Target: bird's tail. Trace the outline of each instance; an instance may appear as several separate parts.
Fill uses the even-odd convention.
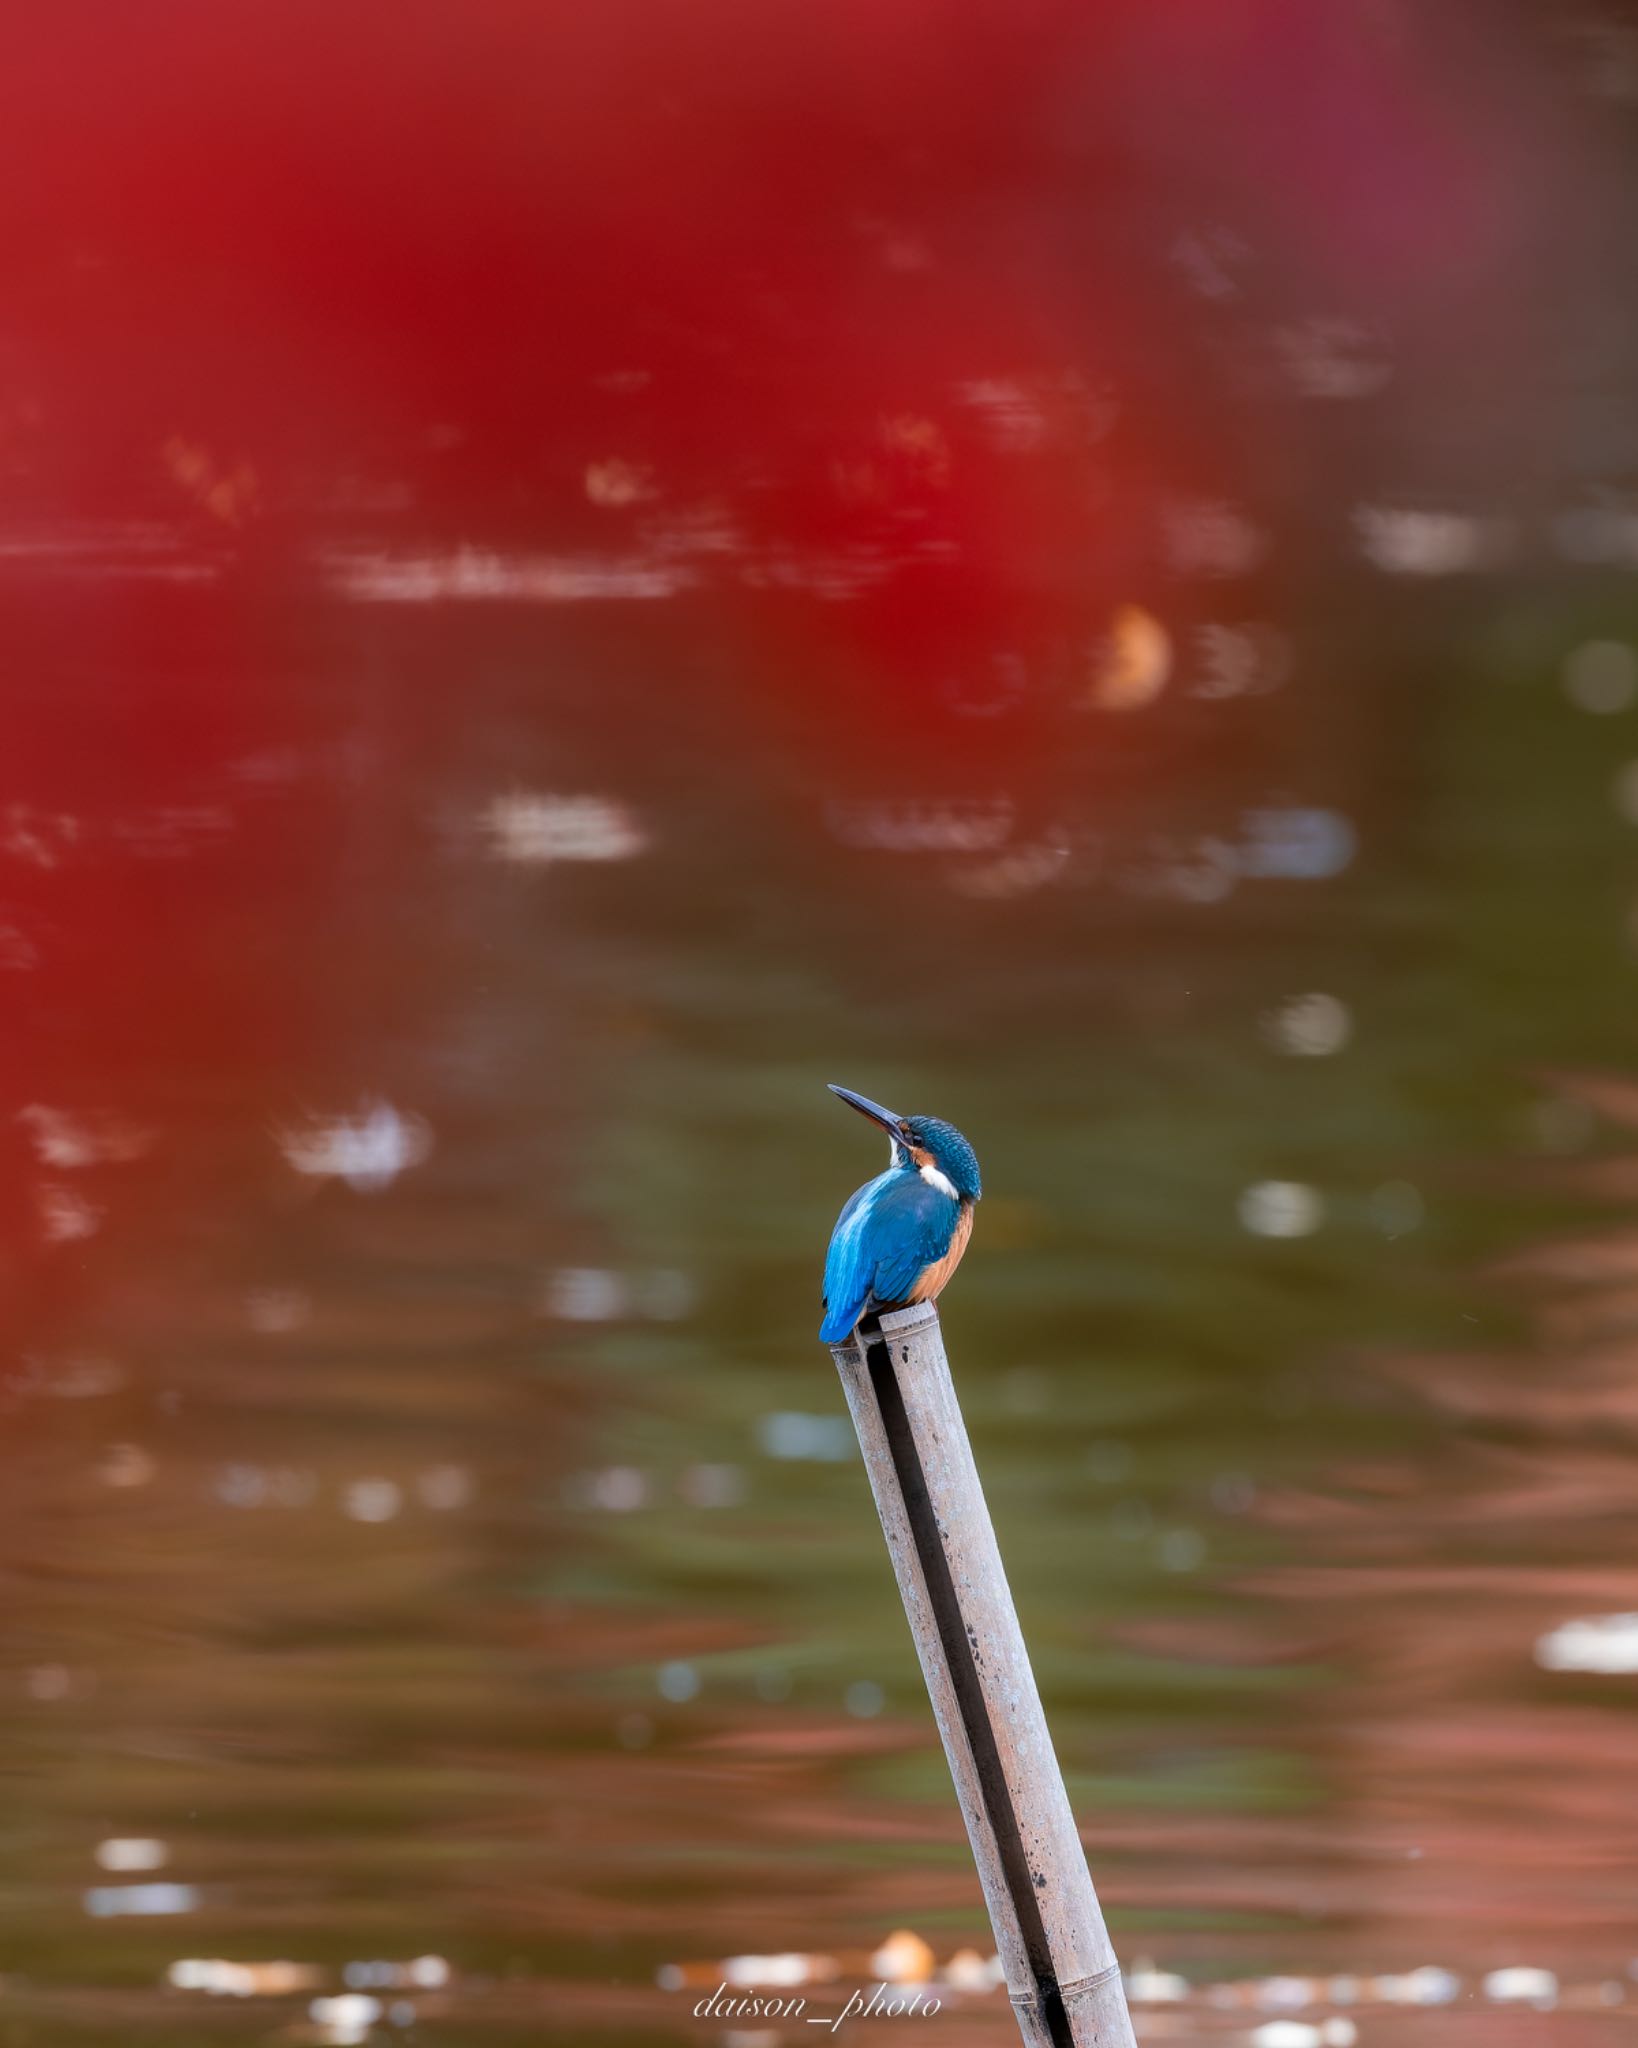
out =
[[[836,1308],[828,1309],[819,1333],[822,1341],[828,1344],[843,1343],[851,1334],[863,1309],[863,1300],[851,1304],[845,1303]]]

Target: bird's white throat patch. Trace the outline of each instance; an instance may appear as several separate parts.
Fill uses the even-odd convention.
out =
[[[919,1168],[920,1176],[926,1183],[951,1198],[957,1198],[957,1191],[952,1181],[940,1170],[929,1162]]]

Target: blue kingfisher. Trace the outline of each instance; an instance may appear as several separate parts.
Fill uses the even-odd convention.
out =
[[[845,1087],[828,1084],[843,1101],[887,1131],[891,1146],[889,1168],[855,1192],[841,1211],[831,1239],[824,1273],[822,1340],[833,1345],[847,1339],[863,1315],[935,1299],[950,1280],[967,1247],[981,1184],[977,1158],[966,1138],[948,1122],[928,1116],[901,1117]]]

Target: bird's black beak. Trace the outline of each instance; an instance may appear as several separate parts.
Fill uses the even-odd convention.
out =
[[[832,1092],[856,1111],[879,1124],[901,1147],[904,1142],[900,1128],[903,1119],[874,1101],[838,1084],[828,1084]]]

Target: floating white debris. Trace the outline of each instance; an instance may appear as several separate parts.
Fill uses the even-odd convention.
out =
[[[112,1488],[125,1489],[141,1487],[151,1482],[158,1470],[157,1462],[142,1446],[128,1443],[117,1443],[109,1446],[98,1463],[97,1474],[102,1483]]]
[[[1259,1980],[1256,1992],[1257,2003],[1267,2009],[1279,2009],[1292,2010],[1305,2008],[1317,2002],[1320,1987],[1310,1978],[1279,1975]]]
[[[17,1112],[17,1120],[30,1128],[37,1157],[43,1165],[60,1170],[74,1170],[106,1162],[127,1162],[143,1155],[152,1143],[152,1133],[115,1116],[79,1114],[41,1104],[30,1104]]]
[[[1188,1980],[1177,1974],[1160,1970],[1146,1962],[1139,1962],[1125,1978],[1128,2000],[1140,2004],[1181,2002],[1187,1999],[1191,1988]]]
[[[738,1505],[745,1496],[745,1477],[739,1466],[723,1463],[701,1464],[688,1466],[680,1478],[678,1490],[681,1496],[689,1505],[704,1509],[724,1509]]]
[[[601,601],[651,601],[667,599],[698,582],[697,572],[679,562],[638,557],[523,555],[466,547],[442,554],[333,553],[324,564],[329,583],[346,599],[380,603],[506,602],[544,605]]]
[[[1315,316],[1275,330],[1274,346],[1297,393],[1303,398],[1326,401],[1352,401],[1371,396],[1385,387],[1393,372],[1385,336],[1380,329],[1344,316]]]
[[[970,865],[953,867],[947,881],[955,892],[978,900],[999,901],[1015,899],[1048,884],[1068,866],[1071,848],[1060,841],[1043,841],[1016,845],[992,859]]]
[[[474,1480],[468,1468],[453,1463],[426,1469],[417,1475],[414,1482],[415,1493],[423,1506],[438,1512],[453,1512],[468,1505],[474,1494]]]
[[[1562,683],[1566,696],[1577,708],[1594,715],[1614,715],[1631,707],[1638,698],[1638,657],[1632,647],[1621,641],[1603,640],[1583,643],[1568,654],[1562,668]]]
[[[1490,1972],[1483,1980],[1482,1988],[1485,1996],[1494,2002],[1526,2003],[1548,2010],[1558,2002],[1558,1980],[1554,1973],[1545,1969],[1529,1966],[1510,1966]]]
[[[849,1714],[857,1718],[874,1718],[882,1712],[885,1705],[885,1693],[880,1685],[870,1680],[857,1680],[847,1687],[844,1696],[844,1707]]]
[[[1369,1196],[1369,1208],[1372,1220],[1377,1229],[1391,1241],[1417,1230],[1426,1218],[1426,1205],[1420,1191],[1414,1184],[1404,1180],[1393,1180],[1380,1184]]]
[[[201,1991],[211,1996],[256,1997],[283,1997],[314,1988],[323,1979],[319,1966],[285,1961],[242,1963],[219,1959],[180,1959],[169,1966],[166,1979],[174,1988]]]
[[[295,1287],[255,1289],[245,1296],[246,1319],[251,1328],[262,1334],[285,1334],[302,1326],[310,1317],[312,1310],[311,1298],[305,1290]]]
[[[614,1320],[626,1312],[626,1290],[621,1275],[607,1269],[594,1267],[566,1267],[554,1272],[547,1282],[544,1305],[547,1314],[560,1320],[589,1322]]]
[[[403,1504],[402,1488],[389,1478],[371,1477],[353,1481],[346,1487],[343,1497],[344,1512],[352,1519],[367,1523],[381,1523],[397,1517]]]
[[[167,1845],[157,1838],[114,1837],[106,1839],[99,1843],[95,1851],[96,1860],[100,1867],[111,1872],[144,1871],[158,1869],[166,1863],[168,1856]]]
[[[856,1439],[846,1416],[809,1414],[799,1411],[777,1411],[758,1418],[756,1427],[759,1446],[766,1455],[777,1460],[839,1462],[849,1459],[856,1449]]]
[[[124,1917],[173,1915],[193,1911],[199,1903],[197,1890],[192,1886],[172,1883],[153,1883],[135,1885],[94,1887],[83,1895],[84,1910],[90,1917]]]
[[[1179,574],[1230,577],[1247,575],[1264,559],[1268,548],[1268,535],[1243,512],[1225,500],[1189,502],[1172,507],[1164,514],[1164,537],[1170,564]]]
[[[1250,879],[1314,881],[1331,879],[1348,869],[1357,851],[1357,832],[1351,820],[1341,812],[1327,808],[1294,806],[1265,806],[1245,812],[1240,820],[1242,836],[1236,855],[1239,872]]]
[[[900,1929],[891,1933],[870,1959],[868,1968],[881,1982],[889,1984],[927,1984],[933,1976],[935,1959],[931,1947],[913,1931]]]
[[[634,1512],[645,1506],[649,1496],[648,1480],[640,1469],[628,1466],[615,1466],[580,1475],[570,1495],[579,1504],[614,1513]]]
[[[449,1983],[451,1976],[451,1967],[446,1959],[433,1953],[414,1958],[407,1966],[408,1981],[420,1988],[429,1989],[442,1988]]]
[[[1535,1662],[1542,1668],[1553,1671],[1591,1672],[1607,1675],[1638,1674],[1638,1611],[1573,1618],[1539,1637],[1534,1647]]]
[[[11,1383],[15,1392],[57,1399],[93,1399],[116,1392],[126,1384],[126,1369],[113,1359],[91,1354],[74,1354],[59,1356],[27,1354],[23,1360],[24,1372]]]
[[[762,1955],[751,1954],[726,1958],[720,1966],[723,1982],[738,1988],[782,1988],[798,1986],[815,1980],[815,1962],[822,1960],[797,1951]]]
[[[1181,1527],[1166,1531],[1161,1537],[1157,1546],[1158,1559],[1163,1569],[1178,1573],[1191,1572],[1199,1568],[1206,1555],[1206,1544],[1199,1532],[1191,1528]]]
[[[954,1952],[943,1966],[939,1974],[941,1982],[953,1989],[969,1993],[987,1993],[1004,1980],[998,1957],[984,1958],[975,1949],[963,1948]]]
[[[35,1189],[35,1204],[43,1239],[49,1243],[69,1243],[83,1240],[95,1235],[104,1214],[102,1207],[89,1201],[76,1191],[55,1183],[42,1183]]]
[[[1461,1991],[1461,1979],[1448,1969],[1430,1965],[1420,1967],[1407,1973],[1383,1975],[1367,1981],[1367,1993],[1381,2003],[1429,2006],[1452,2003]]]
[[[1320,1192],[1309,1184],[1289,1181],[1262,1181],[1250,1185],[1241,1192],[1237,1206],[1240,1223],[1249,1233],[1272,1238],[1297,1238],[1313,1234],[1322,1227],[1325,1217],[1325,1201]]]
[[[1324,2048],[1353,2048],[1358,2040],[1358,2028],[1353,2020],[1345,2016],[1332,2016],[1321,2023],[1320,2038]]]
[[[653,499],[656,494],[652,472],[647,466],[616,457],[588,464],[584,472],[584,487],[588,501],[604,509],[623,509]]]
[[[1214,701],[1233,697],[1268,694],[1286,682],[1292,669],[1292,650],[1288,637],[1271,625],[1253,621],[1234,626],[1222,623],[1208,623],[1195,630],[1196,674],[1189,693],[1196,698]]]
[[[367,1099],[356,1116],[314,1120],[301,1128],[286,1128],[275,1135],[286,1161],[298,1172],[315,1178],[339,1178],[356,1193],[378,1192],[391,1184],[402,1172],[423,1162],[433,1149],[430,1129],[421,1117],[404,1115],[386,1101]]]
[[[1276,1050],[1293,1057],[1325,1057],[1339,1053],[1348,1042],[1352,1032],[1352,1017],[1347,1005],[1334,995],[1317,991],[1291,997],[1265,1015],[1262,1021],[1263,1035]]]
[[[308,2009],[310,2019],[322,2030],[323,2038],[337,2048],[351,2048],[364,2041],[371,2026],[381,2018],[383,2010],[380,2000],[355,1991],[312,1999]]]
[[[557,862],[604,862],[631,859],[645,850],[649,839],[627,806],[602,796],[518,792],[495,797],[480,818],[494,857],[522,865],[545,865]]]
[[[1303,2021],[1281,2019],[1263,2023],[1252,2031],[1250,2038],[1253,2048],[1322,2048],[1323,2036],[1319,2025]]]
[[[1457,511],[1385,506],[1359,506],[1354,517],[1364,555],[1374,566],[1390,574],[1434,576],[1470,573],[1494,566],[1507,557],[1513,541],[1513,528],[1505,521]]]
[[[673,1660],[661,1666],[656,1679],[657,1689],[664,1698],[674,1703],[684,1703],[696,1697],[702,1687],[698,1670],[686,1660]]]
[[[825,820],[834,837],[844,845],[893,852],[936,852],[969,853],[993,851],[1006,843],[1014,823],[1014,805],[1009,797],[988,799],[834,800],[825,805]]]

